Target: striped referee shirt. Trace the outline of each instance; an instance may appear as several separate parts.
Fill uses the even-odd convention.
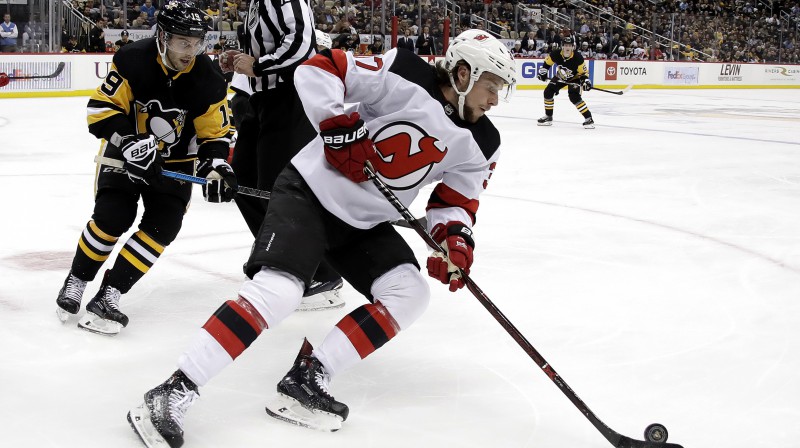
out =
[[[256,92],[275,88],[277,84],[284,81],[280,75],[292,74],[296,67],[315,54],[315,40],[313,11],[309,4],[309,0],[251,0],[246,21],[245,50],[256,59],[254,66],[255,77],[250,79],[251,88]]]

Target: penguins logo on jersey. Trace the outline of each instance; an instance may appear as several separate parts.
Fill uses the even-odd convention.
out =
[[[137,133],[146,133],[154,135],[159,140],[159,149],[163,157],[168,157],[171,152],[171,148],[180,141],[181,133],[184,127],[187,112],[180,109],[164,109],[158,100],[151,100],[146,103],[136,102]]]
[[[380,157],[375,166],[377,173],[381,176],[385,183],[395,190],[407,190],[413,188],[424,180],[435,164],[442,161],[449,149],[437,139],[429,135],[421,128],[411,122],[396,122],[383,127],[374,134],[373,141]]]

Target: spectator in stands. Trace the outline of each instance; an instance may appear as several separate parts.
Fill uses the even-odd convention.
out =
[[[515,58],[523,57],[527,56],[527,52],[526,51],[522,49],[522,41],[518,40],[514,42],[514,46],[511,50],[512,56]]]
[[[531,38],[531,32],[528,32],[522,37],[521,42],[521,48],[523,51],[530,52],[535,50],[536,44],[536,40]]]
[[[425,26],[416,41],[417,54],[422,55],[432,55],[437,54],[433,37],[431,36],[429,27]]]
[[[80,43],[75,35],[70,35],[67,42],[62,46],[62,52],[72,53],[76,53],[85,52],[85,47]]]
[[[337,22],[337,18],[334,16],[330,7],[324,7],[323,14],[317,17],[316,21],[318,25],[323,24],[327,24],[329,29]]]
[[[89,47],[88,51],[95,53],[102,53],[106,51],[106,47],[105,40],[104,30],[106,23],[105,19],[101,17],[102,18],[98,19],[95,25],[91,30],[89,34]]]
[[[0,25],[0,53],[10,53],[17,52],[17,48],[18,28],[16,24],[11,21],[10,13],[6,12],[3,17],[3,21]]]
[[[129,32],[126,30],[122,30],[120,34],[120,39],[115,42],[114,49],[115,52],[126,45],[127,45],[133,42],[129,38]]]
[[[350,51],[354,53],[358,52],[360,44],[360,38],[358,34],[354,31],[348,35],[347,34],[342,46],[345,51]]]
[[[607,54],[603,51],[603,46],[600,42],[595,45],[595,49],[593,57],[595,59],[603,60],[608,59],[608,58]]]
[[[375,36],[372,43],[369,46],[366,54],[371,55],[378,55],[383,54],[384,50],[383,39],[379,36]]]
[[[147,20],[149,25],[155,24],[155,19],[156,7],[152,4],[152,0],[146,0],[143,5],[140,6],[140,12],[143,12],[147,14]]]
[[[35,44],[41,44],[44,37],[44,25],[38,20],[36,15],[31,15],[28,23],[24,27],[22,48],[23,46],[24,51],[35,51]],[[31,50],[28,50],[29,46]]]
[[[131,22],[131,28],[140,29],[149,29],[150,27],[147,16],[146,12],[141,12],[136,19]]]
[[[404,48],[414,52],[415,50],[414,42],[411,38],[411,33],[409,28],[405,28],[403,32],[403,36],[398,38],[397,45],[398,48]]]
[[[219,17],[217,28],[220,31],[226,31],[235,30],[239,24],[238,17],[238,13],[236,7],[237,6],[227,7]]]
[[[590,49],[588,41],[584,40],[581,44],[580,50],[577,52],[585,59],[592,59],[594,56],[594,52]]]
[[[350,22],[346,16],[342,16],[338,22],[334,25],[332,29],[332,33],[344,34],[348,34],[357,33],[356,29],[352,26]]]

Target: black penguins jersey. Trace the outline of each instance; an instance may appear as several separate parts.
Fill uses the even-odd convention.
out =
[[[554,50],[545,58],[544,65],[546,69],[553,65],[558,65],[556,77],[559,81],[568,82],[578,81],[588,76],[588,71],[584,59],[579,53],[575,52],[569,58],[565,58],[560,50]]]
[[[88,130],[97,137],[109,141],[114,134],[125,136],[145,133],[153,135],[158,139],[160,153],[165,162],[177,162],[196,159],[198,155],[202,158],[227,158],[230,144],[229,138],[230,124],[227,97],[227,84],[219,70],[214,69],[212,60],[205,55],[199,55],[184,71],[176,72],[165,67],[158,51],[155,38],[148,38],[127,45],[114,55],[112,64],[103,82],[91,96],[87,108]]]

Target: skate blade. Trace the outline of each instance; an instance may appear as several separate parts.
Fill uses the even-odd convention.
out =
[[[88,311],[78,323],[78,327],[93,333],[110,336],[116,335],[120,333],[122,327],[121,323],[101,318],[101,317]]]
[[[595,129],[595,127],[592,123],[592,125],[583,125],[584,129]]]
[[[67,324],[71,317],[77,317],[77,314],[73,314],[57,306],[56,309],[56,315],[62,324]]]
[[[169,444],[158,432],[151,422],[149,411],[144,403],[130,410],[127,415],[127,419],[129,423],[134,431],[148,448],[169,448]]]
[[[276,419],[298,426],[315,430],[327,432],[335,432],[342,428],[342,417],[319,410],[311,410],[304,407],[296,400],[283,394],[279,394],[274,399],[267,403],[265,408],[268,415]]]
[[[546,122],[544,123],[537,123],[538,126],[552,126],[552,122]]]
[[[296,311],[313,311],[343,308],[346,302],[340,296],[340,289],[336,289],[331,291],[327,291],[307,297],[303,297],[301,302]]]

